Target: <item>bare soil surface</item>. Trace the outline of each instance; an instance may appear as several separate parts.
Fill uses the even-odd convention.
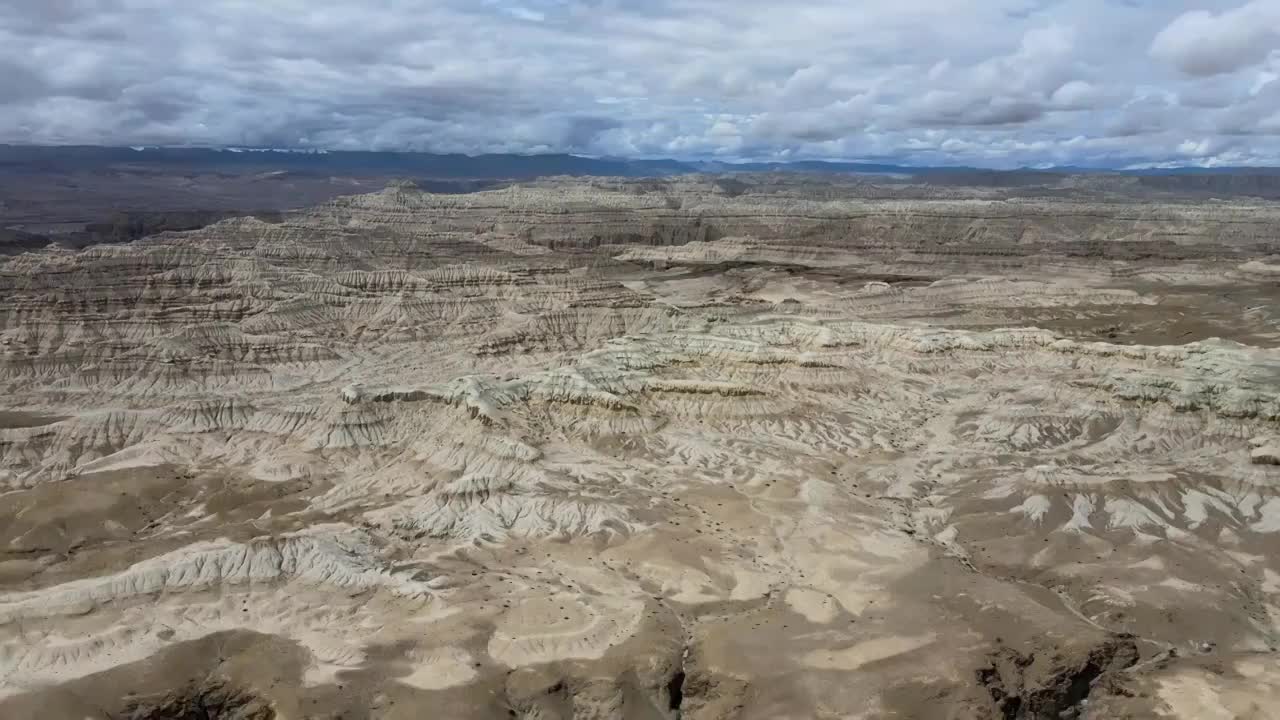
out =
[[[551,179],[462,194],[431,194],[406,184],[326,201],[273,220],[246,217],[79,248],[42,248],[1,257],[0,411],[0,718],[239,720],[465,718],[673,720],[856,718],[1267,718],[1280,706],[1280,302],[1280,209],[1261,201],[1206,202],[1025,196],[951,187],[925,198],[873,197],[835,183],[696,177],[656,179]]]

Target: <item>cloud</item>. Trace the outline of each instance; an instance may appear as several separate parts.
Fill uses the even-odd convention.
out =
[[[45,84],[42,77],[37,73],[24,65],[0,58],[0,105],[9,105],[41,97],[45,91]]]
[[[1103,89],[1089,82],[1080,80],[1071,80],[1056,88],[1049,98],[1050,104],[1054,109],[1071,111],[1076,110],[1086,110],[1099,107],[1109,99]]]
[[[1219,75],[1260,63],[1273,51],[1280,48],[1280,4],[1273,0],[1254,0],[1245,5],[1216,15],[1206,10],[1194,10],[1181,15],[1155,37],[1150,51],[1155,58],[1172,64],[1185,73],[1197,76]]]
[[[1039,164],[1243,160],[1280,163],[1274,0],[1166,3],[1106,0],[734,0],[315,0],[214,0],[176,5],[155,0],[10,0],[0,4],[0,142],[259,145],[456,152],[548,152],[745,159],[872,159],[1007,166]],[[1188,141],[1210,153],[1185,153]]]

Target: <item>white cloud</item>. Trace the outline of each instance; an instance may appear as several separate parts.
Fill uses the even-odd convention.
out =
[[[1050,98],[1052,104],[1055,108],[1065,110],[1083,110],[1090,109],[1098,105],[1105,97],[1103,91],[1091,83],[1079,80],[1072,80],[1057,88],[1052,94]]]
[[[1254,0],[1242,6],[1219,14],[1203,10],[1194,10],[1181,15],[1156,36],[1151,46],[1151,53],[1155,58],[1172,64],[1185,73],[1200,76],[1220,75],[1262,62],[1270,52],[1280,48],[1280,3],[1275,0]]]
[[[546,18],[545,14],[539,11],[524,7],[518,6],[507,8],[507,12],[515,18],[532,22],[543,22]]]

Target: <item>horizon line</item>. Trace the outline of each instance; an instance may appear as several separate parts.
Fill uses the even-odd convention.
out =
[[[967,164],[916,164],[904,159],[882,158],[829,158],[763,159],[741,158],[730,159],[699,157],[595,155],[571,152],[487,152],[479,153],[447,152],[413,149],[372,149],[204,144],[122,144],[118,145],[85,143],[28,143],[0,142],[0,148],[127,150],[137,152],[179,150],[238,153],[274,153],[305,156],[356,154],[413,155],[475,159],[491,157],[547,158],[563,157],[602,162],[641,163],[665,162],[689,165],[715,165],[726,166],[769,165],[782,167],[807,164],[879,166],[907,171],[930,170],[964,170],[990,172],[1033,172],[1054,173],[1088,172],[1109,173],[1176,171],[1215,172],[1280,171],[1280,165],[1202,165],[1134,158],[1113,165],[1041,164],[1003,167]]]

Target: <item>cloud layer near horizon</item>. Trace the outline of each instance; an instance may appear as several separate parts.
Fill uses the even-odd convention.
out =
[[[886,159],[906,163],[1005,166],[1048,164],[1127,165],[1131,164],[1280,165],[1280,0],[821,0],[369,0],[213,0],[181,4],[158,0],[9,0],[0,6],[0,143],[193,144],[479,152],[544,152],[727,159]]]

